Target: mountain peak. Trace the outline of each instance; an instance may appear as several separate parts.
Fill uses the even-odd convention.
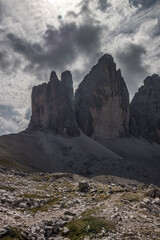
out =
[[[153,74],[152,76],[148,76],[144,81],[144,86],[153,86],[153,84],[157,84],[155,83],[160,84],[160,76],[157,74]]]
[[[113,57],[109,54],[104,54],[98,61],[98,63],[105,62],[110,63],[108,62],[113,63],[114,63],[114,61]]]
[[[160,78],[158,74],[153,74],[155,75],[149,76],[144,80],[144,86],[140,87],[138,91],[135,95],[131,103],[131,119],[130,123],[131,133],[136,136],[140,136],[150,141],[154,141],[155,142],[160,143],[160,90]]]
[[[70,88],[73,88],[73,84],[72,75],[70,71],[66,70],[67,71],[62,72],[61,77],[61,81],[63,85],[65,85]]]
[[[32,93],[32,113],[31,120],[29,125],[29,129],[35,130],[36,129],[47,129],[64,136],[79,136],[79,128],[77,124],[74,112],[73,101],[73,87],[72,76],[70,72],[68,71],[63,72],[62,75],[61,81],[59,81],[55,71],[54,70],[51,74],[48,84],[43,84],[39,86],[33,88]],[[41,91],[38,90],[41,89]]]
[[[52,82],[59,81],[59,80],[55,71],[52,71],[50,77],[49,82]]]
[[[100,138],[114,138],[127,135],[128,130],[129,112],[129,94],[125,83],[120,71],[116,69],[116,64],[115,64],[112,56],[106,53],[91,70],[89,74],[85,76],[84,80],[81,82],[76,92],[76,112],[79,125],[81,129],[86,135],[90,136],[95,139]]]

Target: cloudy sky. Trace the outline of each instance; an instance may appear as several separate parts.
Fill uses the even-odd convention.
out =
[[[141,84],[145,77],[154,73],[160,74],[160,0],[54,0],[0,0],[0,135],[19,131],[26,128],[30,117],[30,107],[31,103],[30,98],[32,87],[48,80],[51,70],[56,70],[59,76],[61,72],[67,69],[72,71],[74,82],[75,89],[78,84],[89,71],[90,69],[104,53],[112,54],[117,64],[117,68],[121,68],[123,76],[127,84],[131,98]]]

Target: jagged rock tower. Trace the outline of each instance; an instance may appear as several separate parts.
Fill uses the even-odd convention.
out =
[[[28,128],[33,130],[37,129],[45,129],[52,130],[60,135],[69,136],[79,136],[80,133],[79,128],[87,135],[97,140],[104,139],[109,139],[126,136],[128,135],[129,131],[128,127],[129,123],[129,94],[120,70],[116,71],[116,65],[111,55],[105,54],[98,62],[80,84],[75,95],[75,100],[73,103],[73,85],[71,73],[67,71],[62,74],[60,82],[55,72],[52,72],[49,82],[38,86],[34,87],[32,93],[32,117]]]
[[[75,98],[76,114],[78,123],[81,130],[87,135],[95,139],[103,138],[104,139],[110,138],[114,138],[128,135],[129,115],[129,94],[124,80],[121,75],[121,71],[116,69],[116,65],[111,55],[106,54],[99,60],[97,64],[93,67],[88,75],[86,75],[84,79],[80,84],[76,92]]]
[[[158,75],[154,74],[155,75],[147,77],[144,81],[144,84],[135,95],[130,105],[131,110],[130,129],[132,134],[137,137],[141,136],[142,137],[150,141],[154,141],[158,143],[160,143],[160,78]]]
[[[53,130],[54,132],[64,136],[79,136],[80,132],[76,119],[74,111],[73,94],[73,84],[71,72],[67,71],[63,72],[61,76],[61,82],[58,78],[54,70],[51,74],[50,79],[48,83],[44,83],[41,85],[33,87],[32,94],[32,114],[30,123],[28,128],[34,130],[38,129],[42,129]]]

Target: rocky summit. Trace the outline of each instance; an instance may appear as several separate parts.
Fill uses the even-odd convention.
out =
[[[74,112],[73,97],[73,85],[72,76],[69,71],[64,71],[61,76],[61,82],[58,78],[55,72],[52,72],[48,83],[44,83],[41,85],[34,87],[32,93],[32,114],[30,123],[28,128],[31,130],[43,129],[52,130],[56,133],[65,136],[77,136],[80,134],[78,125],[77,124]]]
[[[131,115],[130,126],[131,132],[134,136],[138,137],[140,136],[150,141],[160,143],[160,78],[158,75],[154,74],[154,75],[148,77],[144,80],[144,84],[135,95],[132,101],[130,106],[131,108]]]
[[[110,139],[118,137],[126,136],[128,134],[129,112],[129,94],[124,80],[121,75],[121,71],[116,69],[116,65],[111,55],[105,54],[91,70],[89,74],[85,76],[84,80],[80,84],[75,95],[76,110],[77,120],[80,127],[83,132],[87,135],[95,139],[100,138],[106,138]]]

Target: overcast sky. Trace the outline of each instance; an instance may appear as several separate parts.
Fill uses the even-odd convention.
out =
[[[0,0],[0,135],[19,131],[25,129],[28,124],[31,112],[30,107],[31,103],[30,98],[32,87],[48,80],[51,70],[56,70],[58,74],[67,69],[72,71],[74,82],[75,89],[90,69],[104,53],[108,53],[113,56],[117,64],[117,68],[121,68],[123,76],[127,84],[131,97],[142,84],[145,77],[154,73],[160,74],[160,0],[70,0]]]

